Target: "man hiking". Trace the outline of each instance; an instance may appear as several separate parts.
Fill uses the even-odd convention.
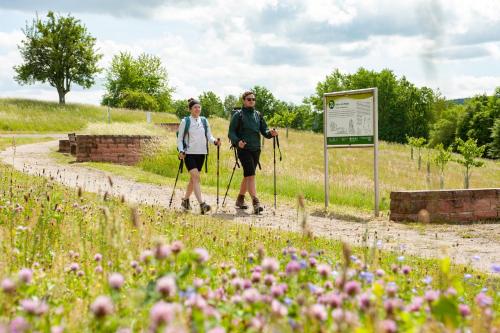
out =
[[[230,140],[234,148],[237,149],[237,156],[240,161],[244,171],[244,177],[241,183],[239,194],[236,201],[236,207],[240,209],[245,209],[249,207],[245,204],[245,194],[248,191],[252,199],[253,208],[255,214],[260,214],[263,210],[257,197],[256,189],[255,174],[259,161],[261,151],[260,136],[261,134],[268,139],[278,135],[276,130],[270,130],[261,114],[255,108],[255,94],[250,91],[246,91],[242,96],[243,106],[241,110],[234,113],[231,119],[228,134]]]

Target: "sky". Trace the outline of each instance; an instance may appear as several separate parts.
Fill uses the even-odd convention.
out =
[[[388,67],[399,77],[404,76],[416,85],[438,89],[448,99],[461,98],[484,93],[491,94],[500,84],[500,0],[406,0],[397,2],[385,0],[315,0],[304,1],[250,0],[235,1],[209,0],[0,0],[0,97],[23,97],[57,101],[57,91],[47,84],[26,85],[22,86],[15,82],[13,66],[23,62],[17,47],[24,36],[22,30],[37,15],[42,18],[51,10],[62,15],[70,14],[80,20],[97,40],[97,47],[104,56],[99,65],[104,68],[109,67],[112,57],[124,50],[136,55],[147,53],[159,56],[169,75],[169,84],[175,88],[174,99],[185,99],[198,96],[201,92],[211,90],[223,98],[229,94],[239,95],[244,91],[256,85],[266,86],[278,99],[298,103],[315,92],[315,86],[336,68],[345,73],[354,73],[359,67],[379,71]],[[85,90],[76,86],[66,96],[66,102],[98,104],[104,92],[104,72],[97,77],[95,86]]]

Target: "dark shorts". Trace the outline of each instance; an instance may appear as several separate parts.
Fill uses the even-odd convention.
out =
[[[187,170],[189,171],[196,168],[199,171],[201,171],[205,160],[206,155],[202,154],[187,154],[185,157],[184,162]]]
[[[244,177],[253,176],[255,175],[255,172],[257,167],[259,163],[260,154],[260,150],[256,151],[253,151],[238,149],[238,157],[240,161],[244,171]]]

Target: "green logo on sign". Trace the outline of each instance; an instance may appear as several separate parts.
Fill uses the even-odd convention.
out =
[[[329,103],[329,109],[333,109],[335,105],[335,101],[333,100],[332,99]]]

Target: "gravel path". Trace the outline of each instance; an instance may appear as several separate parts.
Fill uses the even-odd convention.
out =
[[[346,221],[320,216],[307,216],[308,228],[316,235],[342,240],[354,245],[361,245],[363,237],[367,232],[369,245],[373,243],[375,237],[382,241],[382,248],[388,250],[425,257],[440,257],[447,253],[456,263],[468,265],[480,270],[489,271],[492,263],[500,263],[500,224],[452,225],[438,225],[412,226],[381,220],[376,220],[365,223]],[[102,194],[107,191],[113,195],[119,196],[123,195],[128,202],[160,205],[168,207],[171,191],[170,187],[140,183],[102,171],[82,166],[78,164],[64,165],[59,164],[48,155],[58,147],[58,141],[45,142],[18,146],[14,157],[12,147],[0,153],[0,161],[12,165],[17,169],[29,174],[50,176],[66,186],[77,187],[81,186],[83,190]],[[302,230],[297,218],[297,213],[294,207],[280,206],[276,212],[271,209],[273,203],[264,203],[266,207],[264,215],[257,217],[246,212],[235,212],[234,201],[229,200],[226,207],[211,215],[242,223],[248,223],[256,226],[278,228],[283,230],[298,231]],[[180,209],[181,190],[177,190],[173,205],[175,209]],[[215,204],[215,197],[205,195],[206,201]],[[113,187],[109,186],[108,176],[113,177]]]

